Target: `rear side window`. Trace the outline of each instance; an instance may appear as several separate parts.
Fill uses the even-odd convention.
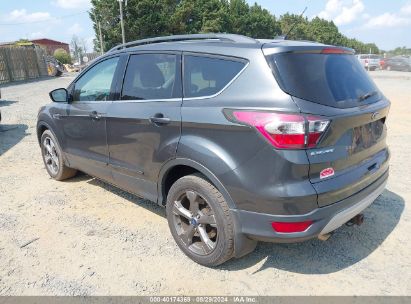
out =
[[[174,88],[176,80],[177,56],[170,54],[142,54],[138,55],[131,55],[128,64],[124,80],[122,92],[122,100],[137,100],[160,99],[168,99],[173,97]]]
[[[238,73],[242,70],[246,63],[238,61],[216,58],[187,55],[184,58],[184,97],[198,97],[214,95],[222,90],[228,83],[235,78]]]
[[[281,53],[268,56],[267,60],[279,84],[284,91],[293,96],[310,101],[329,106],[343,108],[354,107],[363,104],[375,102],[381,98],[377,88],[368,75],[366,71],[354,55],[340,54],[321,54],[299,53]],[[363,99],[367,94],[371,94],[369,98]]]

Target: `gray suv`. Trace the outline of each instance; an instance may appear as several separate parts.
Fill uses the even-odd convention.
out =
[[[383,192],[388,176],[389,152],[386,143],[386,119],[390,104],[368,76],[351,49],[307,42],[280,40],[259,40],[231,34],[201,34],[153,38],[120,45],[99,58],[78,75],[68,87],[51,91],[50,96],[54,102],[39,110],[37,131],[45,166],[52,179],[61,180],[74,176],[79,170],[166,207],[167,218],[172,235],[183,252],[198,264],[215,267],[233,257],[240,257],[254,250],[257,241],[294,242],[317,237],[325,239],[337,228],[355,218]]]

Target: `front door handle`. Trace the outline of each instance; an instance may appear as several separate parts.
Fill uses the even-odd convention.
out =
[[[159,125],[163,125],[168,124],[172,121],[171,120],[169,117],[166,117],[162,114],[157,114],[149,118],[149,120],[152,124]]]
[[[55,119],[62,119],[63,117],[63,115],[59,114],[54,114],[51,116]]]
[[[94,111],[90,113],[89,116],[91,119],[96,120],[100,120],[102,117],[102,113],[98,113],[97,111]]]

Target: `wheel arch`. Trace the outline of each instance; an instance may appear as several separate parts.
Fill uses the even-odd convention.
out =
[[[50,125],[50,124],[43,120],[39,120],[36,127],[38,143],[39,143],[39,146],[41,146],[41,138],[44,131],[49,130],[54,136],[63,153],[63,160],[65,164],[69,167],[70,167],[70,163],[62,147],[58,137],[51,126]]]
[[[37,137],[39,145],[41,144],[41,137],[44,132],[44,131],[49,130],[52,132],[50,125],[47,122],[43,121],[39,121],[37,124],[36,130],[37,132]]]
[[[165,204],[167,197],[167,193],[173,182],[182,177],[191,174],[195,173],[199,173],[203,175],[220,191],[230,208],[231,209],[236,209],[236,206],[230,195],[223,185],[215,175],[207,168],[203,165],[195,161],[189,159],[183,158],[177,158],[169,161],[162,167],[159,174],[158,185],[158,204],[163,205]]]
[[[258,242],[249,238],[241,232],[241,223],[235,211],[233,210],[237,209],[235,204],[228,192],[219,180],[208,168],[197,162],[189,159],[181,158],[177,158],[172,160],[171,160],[164,165],[160,171],[158,182],[158,204],[163,206],[166,200],[166,181],[173,169],[180,167],[190,168],[190,169],[195,171],[187,171],[187,173],[192,174],[193,172],[200,173],[206,177],[220,192],[222,194],[228,205],[233,218],[234,230],[234,246],[233,257],[238,258],[246,255],[254,250]],[[181,177],[186,175],[182,175]]]

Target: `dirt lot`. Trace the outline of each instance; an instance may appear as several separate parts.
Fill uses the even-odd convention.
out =
[[[0,295],[149,295],[153,294],[222,295],[411,295],[411,206],[407,203],[411,202],[411,73],[371,72],[377,84],[393,103],[388,123],[390,145],[392,153],[390,178],[387,189],[365,213],[366,221],[361,227],[343,227],[327,242],[314,240],[299,244],[259,244],[255,252],[240,260],[233,260],[216,269],[210,269],[197,265],[184,256],[174,242],[169,232],[163,209],[150,202],[142,200],[83,174],[66,182],[57,182],[50,179],[43,166],[35,132],[36,114],[40,106],[49,102],[48,93],[51,89],[67,85],[72,78],[66,77],[4,87],[0,107],[3,117],[0,129]]]

